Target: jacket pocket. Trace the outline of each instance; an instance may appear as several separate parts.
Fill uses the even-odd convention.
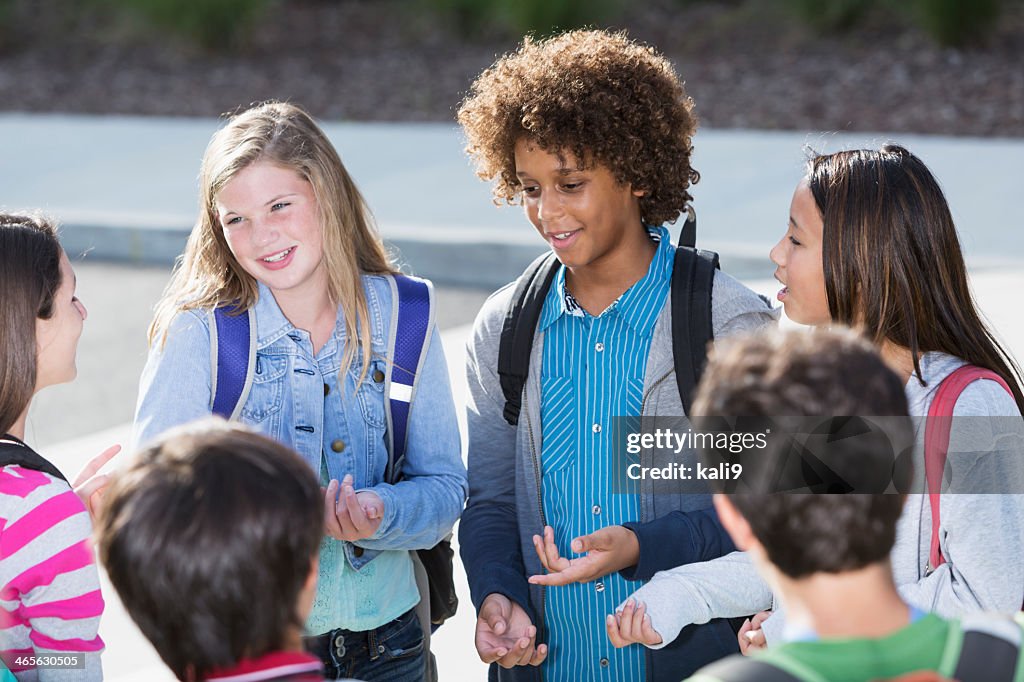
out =
[[[258,355],[251,389],[247,400],[241,412],[244,421],[254,424],[262,423],[281,410],[283,397],[283,388],[284,378],[288,368],[288,357],[284,355]]]
[[[372,358],[366,374],[356,392],[361,414],[368,425],[377,429],[384,429],[386,425],[384,402],[385,398],[384,391],[386,372],[386,362],[380,358]],[[352,377],[352,385],[355,386],[359,379],[361,364],[355,362],[350,370]]]

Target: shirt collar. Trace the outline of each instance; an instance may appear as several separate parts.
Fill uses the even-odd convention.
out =
[[[642,335],[650,334],[660,312],[659,293],[667,290],[671,278],[675,250],[666,227],[647,227],[648,233],[657,244],[657,248],[645,276],[629,288],[603,314],[618,314],[629,326]],[[538,331],[542,332],[556,320],[565,315],[582,317],[586,314],[565,286],[566,267],[562,265],[558,270],[546,295],[538,325]]]

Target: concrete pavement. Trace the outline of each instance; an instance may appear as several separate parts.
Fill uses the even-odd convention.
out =
[[[0,114],[0,208],[44,208],[62,220],[69,250],[136,263],[169,263],[181,250],[196,213],[196,180],[202,154],[219,121],[206,119]],[[891,138],[904,144],[924,159],[943,184],[959,226],[969,261],[976,267],[1019,267],[1024,260],[1024,226],[1015,202],[1024,180],[1024,139],[954,138],[902,135],[704,130],[695,135],[693,163],[703,177],[693,191],[699,218],[699,244],[722,253],[724,265],[739,276],[766,277],[772,272],[763,255],[784,230],[790,195],[801,174],[804,145],[826,152],[853,146],[875,147]],[[477,179],[462,150],[462,138],[456,127],[443,124],[322,123],[377,217],[383,236],[400,250],[404,261],[415,271],[443,283],[495,287],[511,279],[544,246],[527,225],[518,208],[492,206],[488,186]]]

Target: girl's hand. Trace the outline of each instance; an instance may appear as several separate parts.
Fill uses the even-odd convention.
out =
[[[750,655],[753,651],[761,650],[766,648],[766,640],[762,627],[762,623],[771,615],[772,611],[762,611],[755,615],[750,619],[745,620],[737,635],[740,652],[744,655]]]
[[[657,645],[662,643],[663,638],[653,627],[650,616],[646,612],[646,605],[629,598],[622,609],[606,617],[606,628],[609,639],[615,648],[620,648],[636,643],[647,645]]]
[[[103,451],[86,465],[72,483],[72,487],[82,501],[90,515],[91,519],[95,521],[101,504],[104,491],[109,482],[109,475],[105,474],[97,475],[98,471],[123,449],[120,444],[114,444]]]
[[[369,537],[375,533],[384,515],[384,504],[377,494],[371,491],[354,492],[352,475],[346,475],[341,483],[332,479],[325,491],[325,525],[327,534],[336,539],[352,542]]]

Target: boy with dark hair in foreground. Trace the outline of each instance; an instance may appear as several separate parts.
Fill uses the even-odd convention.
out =
[[[745,658],[738,655],[708,666],[691,679],[703,682],[741,682],[747,680],[800,680],[861,681],[892,678],[907,680],[942,679],[926,670],[965,682],[1018,680],[1024,677],[1024,667],[1017,664],[1022,626],[1008,618],[977,616],[950,622],[907,605],[896,591],[889,559],[904,498],[897,494],[774,494],[773,462],[765,462],[743,481],[743,493],[721,495],[727,481],[713,481],[715,508],[738,548],[746,550],[787,609],[787,642]],[[720,346],[714,350],[694,403],[696,415],[748,416],[848,414],[896,416],[885,421],[896,451],[912,442],[912,427],[908,415],[903,385],[868,342],[846,330],[810,333],[792,332],[760,335]],[[878,440],[864,438],[865,447],[855,453],[859,469],[877,471],[892,466],[892,449],[877,448]],[[629,604],[617,618],[609,617],[609,632],[649,628],[642,611]],[[730,453],[708,450],[700,456],[709,467],[723,461]],[[768,449],[765,457],[787,457],[786,449]]]
[[[322,680],[320,660],[303,652],[301,634],[315,594],[318,549],[323,532],[324,502],[317,480],[307,465],[287,447],[251,431],[212,419],[174,431],[142,451],[127,469],[117,474],[106,495],[97,531],[100,557],[126,609],[178,679],[191,682],[221,678],[305,682]]]

